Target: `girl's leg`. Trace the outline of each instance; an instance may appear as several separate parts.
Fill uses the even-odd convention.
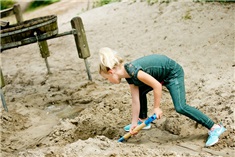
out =
[[[214,122],[207,116],[197,109],[193,107],[186,104],[185,93],[184,74],[183,70],[182,69],[180,76],[176,74],[175,77],[176,78],[173,78],[165,85],[169,91],[171,95],[174,105],[175,109],[178,113],[182,114],[199,123],[206,127],[206,128],[211,129],[214,124]]]
[[[141,119],[145,119],[149,116],[147,114],[148,110],[147,103],[147,98],[146,94],[150,91],[152,90],[152,88],[148,86],[143,86],[139,87],[139,93],[140,105],[140,109],[139,118]]]
[[[144,87],[139,87],[139,93],[140,105],[140,109],[139,118],[143,120],[149,117],[147,115],[148,110],[147,105],[147,99],[146,95],[150,90],[151,92],[152,88],[148,86],[142,86]],[[131,126],[131,124],[130,124],[124,127],[124,129],[125,131],[129,131]],[[151,127],[150,123],[149,125],[146,126],[142,129],[150,129]],[[139,125],[139,122],[138,123]]]

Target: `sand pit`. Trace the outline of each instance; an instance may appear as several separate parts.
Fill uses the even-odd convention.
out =
[[[3,157],[86,157],[128,157],[137,156],[142,157],[165,156],[169,157],[188,156],[202,157],[219,156],[231,157],[235,153],[234,100],[234,66],[234,45],[235,37],[234,26],[235,20],[234,13],[235,3],[201,3],[185,2],[157,3],[149,6],[147,2],[133,2],[127,1],[113,3],[86,11],[88,1],[70,1],[62,0],[62,1],[29,13],[24,14],[25,20],[45,15],[56,14],[58,18],[59,32],[69,31],[71,27],[70,20],[77,15],[83,19],[91,55],[88,59],[92,78],[92,82],[88,80],[84,61],[78,58],[73,36],[66,36],[48,41],[51,55],[48,59],[52,74],[48,75],[44,60],[40,56],[39,49],[36,43],[4,51],[1,55],[1,66],[6,84],[2,89],[10,112],[5,112],[1,106],[1,152]],[[174,59],[184,67],[187,101],[191,105],[196,107],[208,115],[216,122],[222,122],[228,130],[222,135],[219,142],[214,147],[204,148],[207,137],[207,129],[199,125],[197,127],[195,122],[175,112],[168,90],[164,87],[161,104],[164,114],[163,119],[154,121],[150,130],[144,130],[124,143],[116,142],[124,133],[123,127],[131,121],[131,98],[128,85],[125,81],[118,85],[111,84],[102,79],[98,72],[98,49],[105,46],[110,47],[118,51],[125,58],[127,62],[142,56],[153,53],[164,54]],[[151,114],[153,96],[151,92],[148,94],[149,114]]]

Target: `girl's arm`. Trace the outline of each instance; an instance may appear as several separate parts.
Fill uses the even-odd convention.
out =
[[[132,99],[132,120],[130,132],[133,134],[132,132],[132,128],[133,130],[137,125],[139,116],[140,108],[139,93],[139,87],[132,84],[130,84],[130,88]]]
[[[160,108],[160,103],[162,92],[162,87],[161,83],[156,80],[155,78],[150,75],[146,73],[141,70],[139,70],[137,76],[138,79],[147,85],[153,88],[154,100],[154,112],[156,113],[157,117],[157,118],[161,118],[162,114],[162,110]]]

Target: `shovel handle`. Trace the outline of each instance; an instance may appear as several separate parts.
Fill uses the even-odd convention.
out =
[[[142,129],[147,125],[149,124],[157,118],[156,114],[154,114],[142,123],[139,125],[136,126],[138,127],[135,127],[133,131],[135,132],[136,131],[137,132]],[[129,132],[127,133],[118,140],[118,142],[122,142],[127,139],[131,137],[133,135],[131,134]]]

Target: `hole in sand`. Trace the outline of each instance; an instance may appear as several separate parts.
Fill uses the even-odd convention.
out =
[[[101,135],[99,136],[104,136],[110,139],[118,139],[123,133],[123,129],[122,131],[110,123],[111,120],[106,120],[108,119],[103,116],[98,116],[94,114],[86,112],[90,112],[85,110],[87,106],[86,107],[82,105],[76,106],[63,105],[49,104],[45,109],[49,114],[53,114],[59,118],[61,119],[61,124],[58,125],[51,135],[51,141],[54,141],[54,143],[58,143],[60,138],[66,139],[66,141],[71,142],[78,141],[76,140],[82,139],[80,140],[85,140],[89,138],[93,138],[96,136]]]

